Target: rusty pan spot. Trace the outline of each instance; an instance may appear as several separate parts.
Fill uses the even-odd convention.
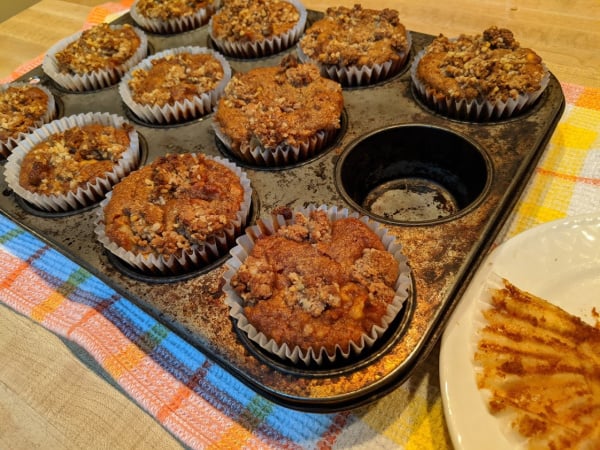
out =
[[[431,180],[413,177],[408,177],[390,181],[378,186],[367,194],[362,206],[376,215],[390,220],[415,222],[441,219],[455,214],[460,210],[460,206],[450,191],[442,185]]]

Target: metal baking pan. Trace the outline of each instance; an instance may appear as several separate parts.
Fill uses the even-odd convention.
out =
[[[248,166],[236,160],[218,143],[210,126],[211,116],[173,126],[150,126],[135,118],[122,103],[116,87],[80,94],[64,92],[37,67],[20,79],[39,81],[51,89],[57,98],[61,116],[91,111],[115,112],[131,120],[141,136],[144,164],[167,152],[197,152],[228,157],[246,170],[253,187],[251,224],[277,206],[335,205],[368,214],[385,224],[402,245],[411,267],[412,291],[396,321],[371,350],[356,358],[317,367],[295,365],[266,354],[238,333],[223,301],[222,278],[226,256],[206,267],[180,277],[155,277],[136,272],[108,255],[94,237],[93,226],[96,207],[64,214],[40,213],[13,194],[0,176],[0,208],[1,212],[95,274],[262,395],[286,407],[313,412],[329,412],[353,408],[378,399],[404,382],[435,345],[451,312],[513,208],[527,182],[564,109],[564,97],[559,83],[553,75],[545,92],[530,110],[512,119],[488,123],[474,123],[448,119],[424,107],[413,94],[408,67],[405,71],[374,86],[344,89],[345,108],[342,129],[333,145],[307,162],[279,169],[265,169]],[[148,34],[151,52],[186,45],[212,46],[205,27],[190,32],[165,36]],[[233,72],[275,64],[292,49],[272,57],[251,60],[229,59]],[[434,37],[413,32],[412,57]],[[127,13],[115,23],[134,23]],[[321,14],[309,11],[309,24]]]

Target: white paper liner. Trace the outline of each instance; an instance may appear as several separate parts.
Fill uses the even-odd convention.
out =
[[[224,229],[220,232],[208,237],[204,243],[192,246],[188,249],[167,257],[154,254],[137,254],[124,249],[111,241],[105,232],[104,215],[104,209],[112,197],[111,191],[100,204],[95,221],[95,226],[94,230],[98,240],[106,249],[126,263],[144,272],[163,274],[177,274],[185,272],[211,262],[225,254],[235,243],[235,239],[241,233],[247,222],[252,202],[252,190],[250,181],[245,172],[227,159],[205,155],[205,158],[218,162],[232,171],[238,176],[244,192],[242,204],[234,220]]]
[[[471,355],[475,355],[478,350],[478,344],[481,337],[481,333],[488,323],[483,314],[487,310],[493,308],[492,295],[494,291],[505,289],[503,278],[498,274],[494,272],[490,272],[484,283],[483,282],[477,297],[477,304],[473,311],[471,319],[471,324],[472,330],[470,334],[471,338],[470,343]],[[498,418],[498,424],[499,428],[515,450],[527,448],[528,439],[515,430],[512,423],[516,416],[515,412],[511,408],[507,408],[503,411],[499,412],[494,412],[494,417]],[[478,389],[482,400],[487,408],[491,394],[489,390],[485,389]],[[474,376],[476,377],[483,372],[483,368],[478,362],[473,361]]]
[[[544,63],[544,72],[540,88],[533,92],[520,95],[516,99],[510,98],[506,101],[499,100],[495,101],[473,99],[469,101],[465,99],[458,100],[446,97],[440,100],[436,99],[434,93],[428,93],[426,87],[418,78],[416,73],[419,62],[425,53],[426,49],[422,49],[416,56],[413,61],[410,72],[413,85],[420,98],[430,107],[441,114],[455,119],[464,120],[482,121],[507,119],[525,110],[536,102],[547,86],[550,78],[550,74]]]
[[[150,32],[161,34],[173,34],[180,33],[201,27],[207,23],[212,15],[217,11],[221,4],[221,0],[216,0],[212,3],[208,4],[205,8],[201,8],[193,14],[180,17],[174,17],[167,20],[155,19],[145,17],[137,10],[138,0],[136,0],[131,7],[129,13],[133,20],[142,28]]]
[[[4,169],[4,173],[7,184],[19,197],[43,210],[58,212],[79,209],[97,202],[103,198],[107,192],[111,190],[114,185],[138,166],[140,157],[139,146],[139,137],[136,131],[132,129],[129,133],[130,145],[110,172],[105,173],[104,177],[93,180],[84,187],[80,187],[63,195],[61,194],[45,195],[31,192],[23,188],[18,181],[22,162],[26,154],[36,145],[46,140],[53,135],[71,128],[97,123],[107,126],[121,128],[127,121],[118,115],[106,113],[86,113],[66,117],[55,120],[41,127],[26,135],[8,158]]]
[[[242,144],[238,150],[233,149],[232,144],[232,140],[226,135],[214,119],[211,125],[217,137],[230,152],[244,162],[263,167],[270,167],[283,166],[304,161],[317,154],[337,136],[338,130],[321,130],[304,142],[297,146],[292,146],[285,143],[281,144],[274,148],[265,148],[259,145]]]
[[[500,290],[505,287],[502,278],[493,272],[489,274],[487,279],[480,289],[480,293],[477,297],[478,306],[473,310],[472,324],[473,332],[471,333],[473,354],[475,353],[480,336],[480,331],[488,324],[484,317],[483,312],[493,307],[492,298],[492,291],[496,290]]]
[[[329,354],[325,348],[318,349],[312,348],[304,351],[298,347],[291,347],[285,343],[280,345],[250,324],[244,314],[243,301],[231,286],[231,279],[239,269],[251,252],[257,239],[264,234],[269,235],[286,224],[285,219],[281,216],[260,219],[258,224],[247,229],[245,234],[237,239],[237,246],[230,250],[231,257],[226,264],[226,270],[223,276],[225,281],[223,289],[226,295],[224,301],[230,308],[230,316],[236,320],[238,328],[247,334],[248,338],[265,350],[294,363],[301,361],[307,364],[313,361],[319,365],[326,361],[333,362],[339,357],[345,359],[353,355],[359,354],[373,345],[384,333],[400,311],[405,301],[408,297],[411,285],[410,276],[410,269],[401,247],[383,225],[357,213],[349,213],[347,208],[339,209],[335,206],[317,205],[309,205],[307,208],[294,208],[294,214],[300,212],[307,216],[314,210],[326,211],[330,221],[351,217],[358,218],[370,228],[381,240],[387,251],[391,253],[399,264],[400,273],[394,287],[396,294],[385,315],[382,320],[382,326],[374,326],[369,334],[364,334],[359,342],[350,342],[346,350],[337,345],[334,354]]]
[[[27,134],[37,128],[53,120],[57,114],[56,102],[52,93],[44,86],[40,84],[34,84],[23,82],[16,82],[7,84],[0,85],[0,92],[3,92],[10,87],[31,86],[41,90],[47,94],[48,100],[47,109],[43,116],[32,125],[27,132],[23,132],[11,137],[4,141],[0,141],[0,156],[8,157],[11,152],[18,144],[21,139]]]
[[[412,46],[412,34],[408,31],[406,32],[407,44],[407,50],[400,55],[400,59],[370,66],[365,65],[361,66],[349,66],[345,67],[341,66],[323,64],[305,54],[298,42],[297,51],[299,60],[304,63],[310,62],[318,66],[323,76],[338,82],[344,86],[349,87],[365,86],[383,81],[399,73],[406,63]]]
[[[81,92],[105,88],[116,84],[127,71],[145,57],[148,51],[148,42],[146,34],[142,30],[132,27],[140,39],[140,45],[132,57],[119,66],[111,69],[100,69],[84,74],[75,74],[61,73],[55,55],[73,42],[77,41],[83,32],[81,31],[60,41],[51,47],[46,54],[43,61],[42,66],[43,71],[59,85],[68,90],[77,92]],[[124,26],[111,25],[111,28],[121,28]]]
[[[307,11],[304,5],[296,0],[288,0],[297,10],[301,14],[299,20],[295,26],[282,35],[269,37],[261,41],[235,42],[215,37],[212,28],[212,17],[209,22],[209,36],[216,47],[226,55],[241,58],[254,58],[272,55],[291,47],[298,41],[304,31],[307,18]]]
[[[544,438],[557,438],[558,434],[544,436],[543,432],[539,435],[533,434],[529,437],[520,433],[515,422],[527,415],[535,417],[535,412],[527,413],[526,408],[522,409],[511,405],[509,401],[505,403],[503,411],[489,411],[492,416],[497,419],[498,427],[508,442],[510,447],[515,449],[544,448],[549,445]],[[482,314],[486,311],[495,307],[492,296],[495,291],[500,291],[506,288],[505,282],[512,283],[495,272],[491,271],[482,285],[475,299],[476,304],[471,317],[472,328],[470,339],[471,354],[475,355],[478,350],[478,345],[483,336],[483,329],[490,324]],[[533,339],[538,343],[533,346],[533,351],[527,344],[523,349],[529,349],[530,353],[524,350],[523,359],[548,357],[548,351],[556,351],[556,347],[542,339]],[[519,372],[512,373],[504,373],[500,376],[496,380],[509,390],[512,382],[521,383],[525,380]],[[597,433],[595,439],[588,439],[593,435],[579,436],[582,440],[575,443],[571,442],[573,448],[584,449],[597,448]],[[488,388],[478,388],[481,398],[488,410],[493,393]],[[473,360],[473,368],[476,377],[483,373],[485,366],[483,362]],[[538,372],[536,382],[543,385],[544,372]],[[546,351],[539,348],[536,356],[536,345],[542,346],[547,345]],[[506,338],[516,344],[516,339],[507,334]],[[547,398],[536,399],[543,404],[547,404]],[[565,382],[566,388],[572,391],[572,387]],[[559,440],[553,439],[549,442],[556,444]],[[498,329],[494,328],[493,335],[498,334]],[[557,388],[557,384],[552,384],[553,389]],[[510,352],[506,350],[505,356]],[[569,368],[564,370],[569,373]],[[547,376],[553,376],[550,372]],[[548,407],[552,410],[552,404]],[[578,419],[575,419],[574,427]],[[563,366],[559,363],[558,368]],[[497,345],[501,346],[501,342]]]
[[[232,70],[230,64],[221,54],[208,48],[192,46],[186,46],[162,51],[144,59],[126,73],[119,84],[119,93],[123,101],[135,115],[149,123],[166,124],[193,119],[211,113],[217,103],[232,75]],[[181,53],[198,54],[209,54],[213,56],[220,62],[224,72],[223,77],[215,89],[201,94],[191,99],[187,99],[162,106],[137,103],[133,98],[129,85],[133,71],[138,69],[149,70],[152,66],[152,60],[164,58],[169,55],[176,55]]]

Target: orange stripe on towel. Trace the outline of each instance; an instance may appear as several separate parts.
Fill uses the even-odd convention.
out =
[[[65,301],[65,297],[61,294],[57,292],[53,292],[48,298],[38,305],[33,308],[31,312],[31,318],[37,321],[42,322],[46,316],[52,313]]]
[[[14,284],[16,279],[25,271],[28,269],[29,265],[27,262],[11,257],[10,263],[5,266],[13,268],[9,272],[5,272],[1,279],[0,286],[1,289],[8,289]],[[7,261],[11,255],[7,254],[3,254],[7,256]]]
[[[124,373],[132,370],[145,357],[145,353],[138,347],[132,343],[119,353],[107,357],[103,362],[105,369],[109,372],[112,377],[118,380]]]
[[[215,443],[208,448],[213,449],[232,449],[239,448],[240,443],[243,443],[249,448],[253,446],[249,444],[257,437],[252,435],[252,431],[247,429],[235,422],[231,421],[228,428],[222,433],[218,441],[214,442]],[[256,443],[258,449],[259,442]]]
[[[99,313],[95,310],[96,309],[90,308],[81,318],[81,319],[76,322],[67,330],[66,335],[67,337],[71,337],[71,335],[75,329],[79,327],[83,324],[85,323],[93,317]]]
[[[576,103],[577,106],[592,109],[600,112],[600,88],[596,88],[586,87],[583,94],[578,99]]]
[[[544,175],[573,182],[587,184],[595,186],[600,186],[600,179],[587,177],[583,177],[567,174],[557,172],[549,170],[542,168],[538,168],[537,172]]]
[[[157,420],[164,422],[169,415],[173,412],[179,409],[183,401],[191,395],[192,391],[187,386],[183,385],[179,387],[172,399],[161,407],[156,416]]]

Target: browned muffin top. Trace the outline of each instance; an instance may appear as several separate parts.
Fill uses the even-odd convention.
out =
[[[0,142],[4,142],[11,138],[15,138],[21,133],[27,132],[38,122],[43,119],[48,110],[49,104],[49,99],[47,93],[41,89],[34,86],[9,86],[5,89],[0,91]]]
[[[300,18],[300,12],[290,3],[283,0],[228,0],[224,5],[212,18],[212,34],[215,38],[233,42],[257,42],[273,36],[278,36],[292,29],[298,22]]]
[[[58,68],[62,73],[83,75],[97,70],[110,69],[120,66],[133,56],[140,46],[141,41],[131,25],[126,24],[121,27],[115,27],[102,23],[82,32],[80,37],[55,54]]]
[[[152,65],[149,69],[141,68],[134,70],[128,83],[133,100],[141,104],[155,105],[162,106],[191,99],[215,89],[224,76],[224,70],[221,62],[211,54],[207,53],[194,54],[190,53],[178,53],[151,60]]]
[[[274,149],[281,144],[296,146],[306,141],[320,131],[334,131],[340,128],[340,118],[343,108],[343,98],[340,84],[321,76],[318,68],[312,64],[298,64],[296,59],[290,55],[283,60],[280,66],[255,68],[245,73],[236,73],[226,87],[225,92],[219,102],[215,120],[226,136],[232,139],[232,148],[238,150],[242,146],[256,143],[267,149]]]
[[[514,99],[523,94],[537,91],[541,86],[541,82],[545,72],[541,58],[531,49],[521,47],[510,30],[492,26],[479,35],[471,36],[462,34],[455,41],[440,34],[427,48],[417,67],[417,77],[430,92],[443,98],[488,100],[492,101]]]
[[[298,346],[304,350],[313,347],[317,351],[324,346],[331,355],[337,345],[346,350],[350,340],[358,343],[363,333],[369,333],[373,325],[379,325],[395,295],[394,285],[399,275],[398,262],[385,248],[379,238],[367,225],[354,217],[330,221],[325,211],[316,210],[306,216],[297,212],[294,224],[285,226],[272,235],[260,237],[247,258],[231,280],[231,285],[243,300],[245,314],[251,324],[280,345]]]
[[[240,211],[244,193],[239,177],[228,167],[201,154],[169,154],[158,158],[150,164],[132,173],[115,186],[110,200],[104,210],[105,233],[109,239],[123,249],[139,254],[155,254],[167,257],[206,241],[207,237],[217,234],[230,225]]]
[[[129,148],[130,142],[129,133],[133,128],[127,124],[120,128],[96,124],[91,124],[80,127],[74,127],[59,133],[54,134],[44,141],[36,145],[27,153],[23,159],[19,176],[19,183],[26,190],[43,195],[64,194],[75,191],[111,171],[122,155]]]
[[[138,0],[136,7],[139,14],[147,19],[160,20],[167,20],[176,18],[180,18],[193,15],[202,9],[214,3],[214,0],[163,0],[159,1],[153,0]]]
[[[325,16],[307,29],[299,44],[302,50],[309,58],[322,64],[344,66],[371,66],[399,59],[409,51],[406,30],[399,18],[398,12],[387,8],[382,10],[364,9],[358,4],[351,9],[344,6],[327,8]]]

